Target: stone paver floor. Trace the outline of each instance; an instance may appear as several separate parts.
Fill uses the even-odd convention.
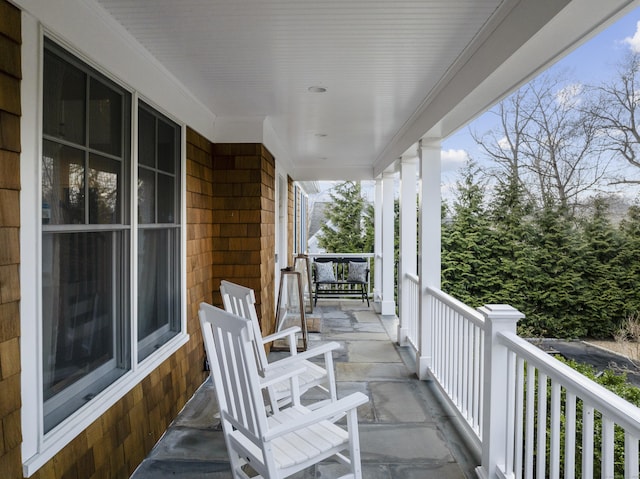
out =
[[[474,460],[462,437],[457,434],[456,418],[441,405],[434,387],[429,381],[420,381],[416,378],[409,352],[394,342],[397,318],[379,316],[359,301],[321,301],[310,316],[317,319],[314,329],[321,332],[309,332],[309,347],[324,341],[338,341],[342,347],[334,356],[339,398],[354,391],[363,391],[371,400],[358,409],[363,473],[365,479],[453,479],[474,477]],[[133,479],[231,478],[223,436],[216,419],[217,407],[211,381],[207,380],[199,389],[151,452],[132,475]],[[335,462],[325,462],[290,477],[301,479],[340,477],[344,466]],[[272,351],[270,359],[286,354]],[[305,394],[305,400],[315,399]]]

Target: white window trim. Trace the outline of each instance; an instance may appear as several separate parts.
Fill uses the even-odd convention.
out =
[[[21,122],[21,191],[20,195],[21,213],[20,243],[21,247],[20,281],[21,295],[20,309],[21,343],[22,443],[23,473],[26,478],[33,474],[151,373],[190,340],[187,330],[186,251],[186,125],[146,99],[144,101],[177,123],[181,129],[180,167],[181,223],[180,247],[181,267],[181,332],[141,363],[137,362],[137,330],[135,320],[131,321],[131,370],[45,435],[43,425],[42,369],[41,262],[41,181],[42,129],[42,81],[43,47],[45,33],[73,54],[95,68],[94,64],[52,33],[45,30],[36,19],[22,12],[22,58],[23,78],[21,86],[22,117]],[[131,209],[137,205],[137,190],[134,186],[137,175],[137,108],[139,95],[132,90],[131,112],[132,116]],[[137,215],[131,214],[131,247],[133,252],[137,243]],[[133,289],[137,288],[137,270],[132,256],[131,282]],[[102,68],[97,69],[131,92],[127,85],[111,76]],[[131,303],[131,314],[135,316],[137,310],[134,293]]]

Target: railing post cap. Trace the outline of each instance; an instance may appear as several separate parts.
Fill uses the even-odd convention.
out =
[[[486,318],[490,318],[493,320],[516,320],[521,319],[525,317],[525,315],[516,309],[511,306],[507,304],[487,304],[477,309]]]

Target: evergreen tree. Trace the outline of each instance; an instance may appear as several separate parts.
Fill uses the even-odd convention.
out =
[[[615,262],[619,266],[617,270],[619,274],[618,283],[621,293],[624,299],[624,319],[629,316],[640,312],[640,205],[633,205],[628,211],[625,218],[621,222],[619,226],[620,236],[622,247]]]
[[[498,240],[494,244],[493,254],[496,260],[494,275],[501,286],[491,300],[496,303],[508,303],[522,311],[526,311],[528,292],[531,286],[530,279],[535,269],[531,252],[531,247],[534,231],[530,220],[534,205],[529,200],[523,187],[516,177],[498,184],[489,212],[494,233]]]
[[[586,329],[586,335],[592,337],[610,337],[624,317],[624,301],[622,293],[619,287],[619,280],[622,273],[619,262],[621,243],[619,233],[612,225],[608,217],[609,207],[606,201],[601,198],[596,198],[593,207],[593,213],[582,221],[582,241],[583,247],[581,264],[585,267],[581,274],[587,286],[581,301],[584,307],[582,319],[583,325]]]
[[[372,222],[372,217],[367,214],[365,201],[361,194],[361,183],[348,181],[338,184],[330,195],[333,203],[325,212],[326,223],[322,225],[318,244],[328,252],[335,253],[348,253],[373,252],[371,236],[372,226],[367,226],[367,222]]]
[[[478,170],[474,163],[468,163],[463,172],[463,178],[457,184],[456,200],[453,205],[453,216],[450,222],[445,222],[442,229],[442,288],[453,296],[474,307],[484,304],[492,297],[499,285],[499,278],[492,274],[495,258],[493,254],[495,236],[491,230],[484,204],[484,188],[477,180]]]
[[[572,219],[562,207],[556,206],[550,202],[535,215],[536,235],[533,240],[532,258],[536,268],[531,279],[531,284],[527,301],[528,307],[524,312],[526,316],[524,323],[538,333],[551,337],[566,338],[584,337],[588,329],[584,325],[584,306],[582,302],[584,298],[586,285],[581,273],[584,269],[579,244],[580,237],[576,232]]]

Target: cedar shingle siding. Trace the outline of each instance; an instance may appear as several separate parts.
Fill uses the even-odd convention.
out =
[[[21,456],[21,437],[20,351],[19,347],[20,325],[19,303],[20,299],[19,270],[20,260],[19,230],[20,226],[19,210],[20,174],[20,136],[21,24],[20,12],[4,0],[0,0],[0,475],[7,478],[22,477]]]
[[[214,240],[213,269],[214,275],[214,304],[222,306],[219,290],[220,280],[225,279],[255,289],[257,312],[261,321],[263,333],[273,332],[275,328],[275,301],[274,297],[275,249],[275,159],[262,144],[214,144],[213,213],[212,225]]]

